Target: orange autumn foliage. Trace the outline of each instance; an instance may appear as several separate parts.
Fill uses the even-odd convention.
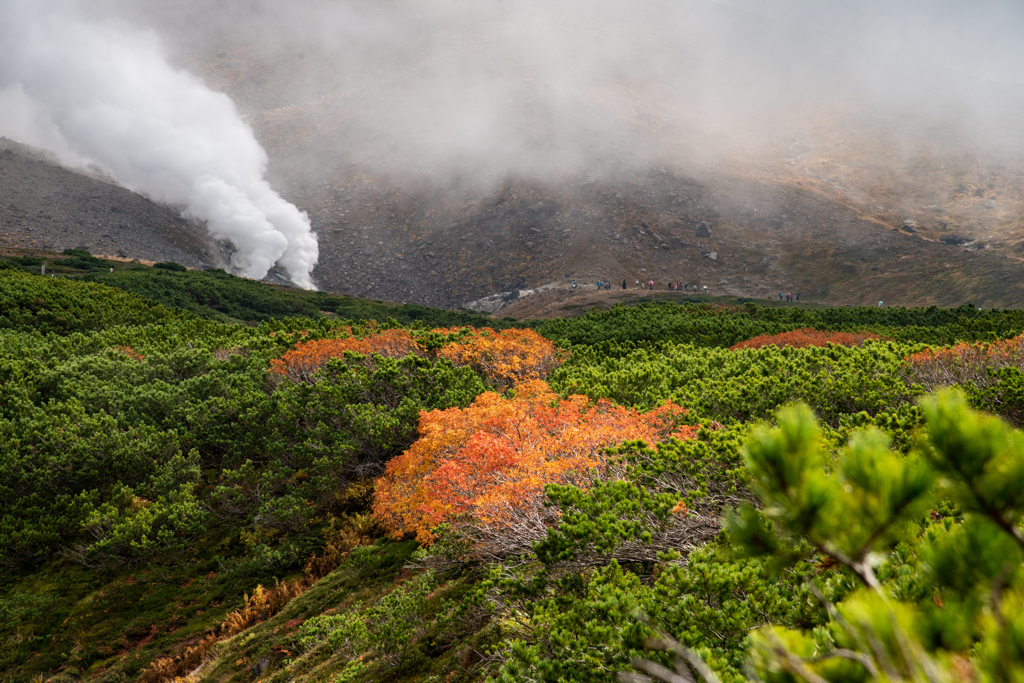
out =
[[[545,378],[566,360],[568,353],[560,350],[549,340],[531,329],[511,329],[496,331],[489,328],[470,328],[440,329],[434,332],[445,334],[462,332],[466,335],[459,341],[448,343],[439,350],[438,357],[448,359],[457,366],[468,366],[497,385],[508,388],[522,381]]]
[[[1024,334],[1014,338],[987,343],[960,343],[948,348],[928,349],[906,357],[906,373],[910,380],[921,384],[929,391],[945,386],[970,383],[982,389],[996,383],[996,378],[988,371],[1008,367],[1024,368]]]
[[[271,360],[270,372],[281,374],[296,382],[312,383],[314,373],[333,358],[342,357],[346,351],[367,355],[378,354],[385,357],[402,358],[410,354],[423,354],[423,349],[406,329],[389,329],[360,337],[350,336],[344,338],[315,340],[300,343],[277,359]]]
[[[811,328],[801,328],[795,330],[773,335],[761,335],[734,345],[729,350],[748,349],[756,349],[771,345],[779,347],[790,346],[797,348],[802,348],[810,346],[825,346],[829,344],[848,346],[857,346],[869,339],[880,339],[879,335],[868,332],[861,332],[855,333],[822,331]]]
[[[511,399],[489,391],[479,396],[469,407],[421,412],[419,429],[420,439],[406,452],[389,462],[384,476],[376,482],[374,514],[395,537],[413,532],[421,542],[433,542],[432,528],[446,521],[475,543],[477,551],[490,556],[501,556],[503,542],[514,548],[542,537],[555,521],[554,513],[543,505],[545,484],[572,484],[586,489],[592,480],[609,474],[605,448],[626,440],[639,440],[652,444],[670,437],[691,438],[698,428],[679,424],[686,410],[670,402],[648,414],[575,395],[561,401],[542,380],[522,382]]]
[[[446,343],[436,353],[437,357],[451,361],[455,366],[468,366],[498,386],[508,388],[520,381],[543,378],[564,361],[568,354],[556,348],[551,341],[529,329],[512,329],[499,331],[468,327],[432,330],[437,334],[448,335],[456,338]],[[367,355],[378,354],[386,357],[401,358],[411,354],[426,355],[427,351],[407,329],[373,330],[361,336],[353,336],[350,328],[343,328],[349,334],[342,338],[302,341],[278,358],[271,361],[270,372],[286,376],[293,381],[312,383],[314,373],[333,358],[342,357],[346,351]]]
[[[115,346],[110,348],[115,351],[133,360],[141,362],[145,359],[144,355],[134,350],[131,346],[123,345]]]

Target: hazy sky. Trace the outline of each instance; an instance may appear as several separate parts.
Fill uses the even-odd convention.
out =
[[[619,172],[656,163],[705,164],[751,151],[802,129],[811,117],[847,112],[891,122],[897,135],[921,136],[930,126],[951,124],[961,136],[998,149],[1014,136],[1015,105],[976,77],[1022,81],[1021,0],[900,0],[630,0],[386,0],[183,0],[169,4],[134,0],[97,0],[91,9],[157,28],[177,65],[203,63],[212,77],[225,79],[242,112],[275,122],[264,130],[285,131],[288,116],[315,118],[315,139],[296,140],[312,166],[354,163],[381,173],[468,178],[483,182],[513,174],[550,177],[581,172]]]
[[[786,21],[813,31],[822,31],[849,42],[852,49],[864,51],[880,50],[904,55],[909,60],[918,59],[925,63],[944,66],[989,79],[1010,83],[1024,83],[1024,2],[1016,0],[712,0],[718,3]]]

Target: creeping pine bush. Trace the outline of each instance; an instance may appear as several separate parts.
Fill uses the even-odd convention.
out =
[[[822,450],[816,419],[806,406],[787,407],[778,413],[778,427],[761,426],[743,449],[752,488],[762,507],[744,506],[728,518],[729,535],[744,554],[770,559],[778,568],[817,557],[819,570],[806,584],[827,617],[796,627],[775,623],[757,629],[750,637],[750,663],[757,680],[772,682],[1016,681],[1024,678],[1024,482],[1024,435],[997,419],[972,411],[961,391],[944,391],[921,400],[926,428],[918,448],[906,457],[889,449],[889,437],[872,428],[856,432],[835,460]],[[682,663],[679,669],[689,676],[689,665]]]
[[[575,348],[573,358],[552,373],[551,384],[556,391],[609,399],[619,404],[649,408],[669,398],[700,416],[726,423],[744,422],[769,416],[778,406],[794,400],[808,401],[829,424],[836,424],[840,415],[864,411],[871,415],[894,409],[921,391],[897,380],[908,346],[878,341],[851,348],[839,346],[796,348],[771,346],[733,351],[723,348],[703,349],[688,345],[663,344],[658,348],[630,348],[620,354],[585,348]]]

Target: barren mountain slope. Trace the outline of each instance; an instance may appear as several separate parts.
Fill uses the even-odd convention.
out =
[[[745,146],[741,135],[728,156],[675,163],[671,152],[662,163],[639,171],[625,159],[612,159],[594,173],[543,179],[510,177],[493,189],[469,181],[400,174],[361,146],[334,156],[329,152],[354,134],[346,111],[373,93],[349,87],[346,75],[332,71],[328,58],[313,51],[283,55],[278,63],[266,63],[250,44],[225,42],[213,51],[193,51],[187,64],[233,97],[271,155],[271,176],[287,198],[309,212],[320,238],[321,256],[315,276],[324,289],[453,308],[492,294],[546,286],[569,287],[572,279],[591,282],[653,279],[663,289],[668,281],[707,285],[716,293],[773,298],[780,292],[802,292],[805,299],[838,304],[957,305],[968,301],[980,306],[1024,306],[1024,220],[1024,164],[1011,154],[980,147],[954,123],[880,120],[854,102],[845,111],[808,111],[796,133]],[[660,125],[656,106],[648,113],[638,108],[631,124],[642,133]],[[989,92],[982,87],[977,96],[1021,99],[1020,88]],[[694,231],[703,220],[712,224],[712,238],[698,238]],[[731,132],[706,122],[700,128],[725,139]],[[316,83],[312,90],[299,88],[291,81],[303,78]]]
[[[1013,151],[1024,147],[1024,130],[1012,115],[1024,107],[1024,88],[972,82],[960,89],[979,105],[955,117],[956,106],[931,101],[933,74],[902,81],[904,100],[920,97],[920,105],[893,116],[864,99],[827,97],[783,104],[800,115],[757,131],[741,130],[704,100],[667,89],[657,77],[558,93],[531,79],[531,64],[497,59],[486,65],[497,86],[519,91],[522,97],[502,101],[498,129],[544,159],[549,145],[580,144],[593,163],[573,162],[560,170],[500,173],[502,138],[476,147],[461,138],[422,140],[408,131],[388,138],[390,122],[429,134],[433,91],[416,90],[426,101],[402,99],[419,78],[436,85],[444,63],[426,33],[411,33],[394,45],[399,63],[362,73],[352,68],[373,38],[303,40],[308,25],[294,38],[274,38],[276,27],[247,4],[222,3],[238,13],[206,32],[194,30],[189,5],[140,10],[139,21],[154,20],[176,63],[230,96],[270,156],[270,183],[311,217],[320,242],[320,261],[313,275],[322,289],[382,299],[457,308],[499,293],[509,303],[526,290],[571,288],[571,282],[654,280],[660,290],[670,281],[709,287],[710,293],[762,298],[800,292],[803,300],[839,304],[1023,306],[1024,300],[1024,159]],[[75,188],[97,187],[96,181],[32,161],[38,182],[23,183],[24,172],[11,167],[0,180],[5,199],[0,206],[3,245],[85,246],[98,253],[177,260],[190,265],[215,262],[213,250],[171,210],[135,209],[130,193],[102,183],[103,192]],[[568,101],[594,105],[586,117],[612,116],[614,144],[570,130],[545,103]],[[450,54],[470,54],[504,27],[495,21],[474,32],[445,34],[463,43]],[[753,89],[748,97],[763,96],[766,117],[786,94]],[[735,39],[759,41],[760,23],[749,23]],[[475,91],[435,94],[459,103]],[[586,31],[552,24],[556,32],[582,36]],[[978,139],[978,130],[993,130],[992,140]],[[494,165],[480,150],[496,149]],[[615,28],[595,20],[595,32]],[[746,100],[756,116],[760,101]]]
[[[47,153],[0,137],[0,250],[33,250],[61,251],[67,248],[87,249],[95,255],[156,261],[174,261],[190,267],[220,265],[222,260],[216,247],[211,246],[203,228],[180,218],[180,211],[157,203],[107,181],[63,168]]]

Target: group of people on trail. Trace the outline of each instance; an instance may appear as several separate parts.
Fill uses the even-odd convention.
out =
[[[698,286],[694,284],[673,282],[668,282],[668,291],[684,291],[688,292],[699,293]],[[654,280],[649,280],[645,283],[635,278],[634,283],[637,289],[654,291],[655,285]],[[598,290],[610,290],[612,285],[607,281],[597,281],[596,284]],[[626,290],[628,285],[626,278],[622,282],[622,289]],[[572,288],[577,290],[578,286],[577,280],[572,280]],[[708,294],[708,287],[704,284],[703,289],[704,294]],[[782,296],[780,293],[780,300]]]
[[[686,283],[673,283],[671,282],[667,284],[670,291],[686,291],[688,292],[692,290],[695,294],[699,291],[697,285]],[[703,289],[705,294],[707,293],[707,286],[705,285]]]
[[[779,295],[779,300],[782,301],[785,296],[785,301],[790,302],[799,302],[800,300],[801,293],[799,292],[794,295],[792,294],[784,294],[780,292]]]

